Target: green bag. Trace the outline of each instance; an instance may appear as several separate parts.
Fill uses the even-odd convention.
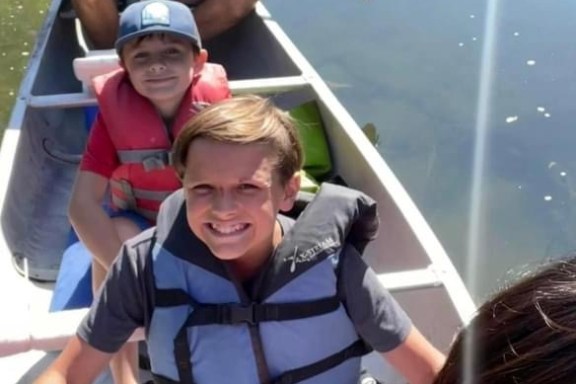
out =
[[[303,169],[310,175],[312,179],[321,180],[332,170],[332,164],[331,157],[322,122],[320,112],[315,101],[311,101],[303,104],[293,109],[289,113],[295,119],[303,146],[304,158],[304,164]]]
[[[301,179],[300,191],[315,193],[318,191],[320,186],[318,182],[303,169],[300,173]]]

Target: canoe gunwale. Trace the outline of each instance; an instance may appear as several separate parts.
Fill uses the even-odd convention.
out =
[[[287,77],[281,77],[246,80],[233,80],[229,82],[230,88],[234,95],[255,93],[264,95],[282,93],[300,90],[311,86],[307,79],[302,76],[291,76]],[[97,105],[97,100],[95,96],[84,92],[72,93],[48,95],[30,95],[27,100],[28,107],[36,108],[76,108]]]
[[[388,198],[393,200],[430,260],[430,268],[439,271],[438,275],[453,303],[462,323],[466,324],[476,311],[476,306],[462,280],[442,245],[405,189],[374,146],[363,133],[361,129],[312,66],[268,12],[262,4],[258,2],[257,11],[268,28],[301,71],[303,77],[307,79],[318,99],[340,124],[347,137],[366,159],[372,175],[377,179],[379,184],[384,186],[388,193]],[[361,185],[363,181],[359,180],[355,185]],[[377,196],[371,196],[377,200]]]

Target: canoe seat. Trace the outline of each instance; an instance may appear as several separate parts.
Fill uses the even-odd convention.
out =
[[[92,84],[92,80],[94,77],[108,73],[119,68],[119,59],[114,49],[108,50],[92,50],[87,52],[85,57],[78,57],[73,60],[73,67],[74,73],[77,79],[82,82],[84,93],[93,94]]]
[[[108,73],[119,68],[119,59],[114,49],[107,50],[92,50],[86,52],[86,56],[73,59],[73,70],[76,77],[82,84],[83,93],[88,96],[94,96],[92,81],[94,77]],[[98,111],[98,106],[84,106],[85,122],[85,128],[89,130],[93,122]]]

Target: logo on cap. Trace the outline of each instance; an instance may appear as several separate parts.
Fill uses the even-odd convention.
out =
[[[161,25],[170,26],[170,13],[169,9],[167,5],[159,2],[150,4],[143,8],[141,15],[141,19],[142,27],[148,27],[154,25]]]

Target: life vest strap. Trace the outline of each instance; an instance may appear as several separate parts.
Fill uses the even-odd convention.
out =
[[[184,291],[177,289],[170,290],[156,290],[156,298],[162,302],[154,305],[161,306],[168,303],[178,305],[191,304],[194,309],[184,324],[180,329],[174,341],[174,353],[181,384],[193,384],[192,377],[192,368],[190,352],[186,331],[189,327],[212,324],[235,324],[246,323],[252,325],[267,321],[281,321],[299,319],[325,314],[337,310],[341,303],[337,296],[307,301],[290,303],[271,303],[243,305],[238,303],[218,304],[204,304],[198,303],[194,304],[192,299]],[[334,361],[338,361],[345,355],[351,355],[347,349],[336,354],[327,362],[321,361],[318,368],[313,364],[310,369],[306,369],[303,374],[315,374],[316,370],[323,369]],[[336,362],[334,366],[340,363]]]
[[[114,180],[110,180],[110,185],[113,190],[121,190],[123,197],[118,196],[115,192],[111,194],[113,205],[122,210],[130,210],[135,212],[152,221],[156,220],[157,215],[156,211],[139,207],[135,199],[142,199],[161,202],[174,191],[162,190],[150,190],[135,188],[133,188],[129,181],[124,179],[120,180]]]
[[[343,363],[349,359],[362,356],[372,351],[372,348],[367,345],[362,339],[358,340],[342,350],[321,360],[303,367],[291,370],[284,373],[277,378],[273,380],[271,384],[293,384],[298,383],[323,373]],[[189,355],[188,345],[187,342],[180,346],[175,342],[175,348],[176,356],[179,356],[183,366],[177,363],[181,381],[175,381],[152,373],[155,384],[195,384],[191,374],[191,365],[187,359]],[[190,375],[186,377],[184,372]],[[186,347],[186,352],[183,348]]]
[[[191,353],[187,335],[187,330],[188,328],[185,322],[177,334],[174,340],[174,353],[176,365],[179,377],[179,384],[194,384],[192,372]]]
[[[194,310],[187,319],[185,327],[213,324],[237,324],[242,323],[255,324],[268,321],[282,321],[299,319],[316,316],[332,312],[338,309],[341,303],[338,295],[314,300],[286,303],[268,303],[260,304],[254,303],[247,305],[237,303],[215,304],[207,304],[199,303],[183,290],[178,289],[155,289],[155,307],[171,307],[185,305],[192,306]]]
[[[154,384],[181,384],[180,381],[176,381],[157,374],[151,373],[153,380]]]
[[[188,327],[201,325],[216,324],[223,324],[227,325],[244,323],[251,324],[257,324],[262,322],[275,321],[283,321],[299,319],[322,315],[337,310],[341,304],[340,299],[336,296],[331,297],[301,302],[285,303],[269,303],[259,304],[255,303],[246,305],[236,303],[220,304],[198,304],[188,318],[186,325]]]
[[[351,358],[363,356],[371,351],[371,349],[362,339],[358,340],[342,350],[321,360],[303,367],[291,370],[284,373],[272,381],[272,384],[292,384],[301,382],[331,369],[341,364]]]
[[[338,309],[341,304],[339,297],[335,296],[313,300],[288,303],[271,303],[243,305],[239,303],[215,304],[203,304],[196,301],[182,289],[155,289],[155,307],[169,307],[187,305],[194,307],[192,312],[177,334],[174,340],[174,354],[180,381],[174,381],[160,377],[155,377],[156,384],[193,384],[191,358],[187,335],[187,328],[195,326],[214,324],[224,324],[228,325],[244,323],[252,325],[268,321],[282,321],[300,319],[329,313]],[[300,381],[299,377],[307,378],[328,370],[349,358],[364,354],[367,349],[364,343],[357,342],[347,348],[316,363],[286,373],[279,378],[278,384],[290,384]],[[299,380],[292,381],[295,378]]]
[[[115,207],[121,210],[127,210],[133,211],[148,219],[152,221],[156,221],[157,213],[156,211],[151,210],[138,207],[135,203],[131,203],[131,201],[123,199],[112,193],[112,201]]]
[[[161,202],[167,198],[170,194],[174,192],[173,190],[150,190],[138,188],[133,188],[130,183],[126,180],[115,180],[113,179],[109,181],[112,188],[121,190],[123,194],[130,198],[138,199],[142,199],[156,201]]]
[[[111,187],[122,191],[124,197],[123,200],[112,194],[112,198],[116,198],[119,202],[113,201],[113,202],[118,208],[128,210],[134,209],[136,206],[136,200],[133,188],[129,181],[122,179],[124,180],[111,180],[110,183]]]
[[[172,289],[155,289],[155,294],[154,305],[157,307],[171,307],[185,305],[193,306],[198,305],[198,302],[196,301],[189,295],[183,290],[178,288]]]
[[[171,151],[164,149],[144,149],[142,150],[118,150],[117,155],[121,164],[142,164],[146,172],[153,170],[163,169],[166,167],[171,165]]]

